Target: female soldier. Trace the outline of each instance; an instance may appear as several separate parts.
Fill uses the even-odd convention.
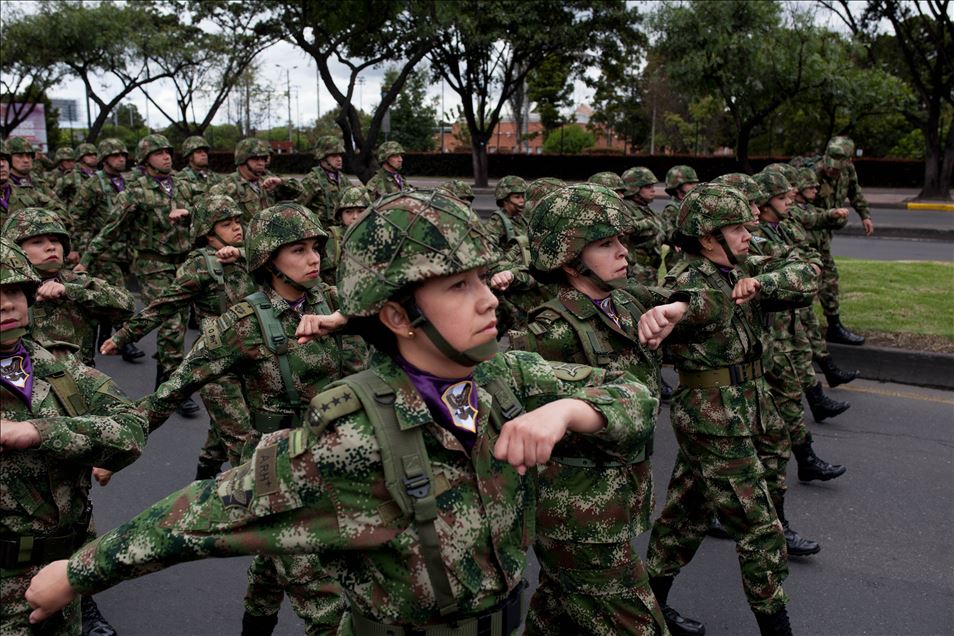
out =
[[[159,503],[93,546],[41,573],[28,596],[39,618],[68,601],[77,592],[100,589],[173,563],[205,557],[253,553],[316,552],[343,588],[352,612],[341,625],[344,634],[510,635],[520,627],[522,579],[534,528],[535,488],[527,469],[547,461],[554,444],[566,435],[589,434],[592,441],[626,456],[646,443],[657,402],[636,382],[610,382],[616,375],[579,365],[545,363],[536,353],[496,353],[496,299],[484,282],[485,268],[497,258],[476,215],[458,200],[435,192],[417,191],[384,197],[346,234],[339,274],[342,310],[376,345],[369,370],[340,382],[312,399],[307,427],[264,436],[250,463],[221,475],[216,482],[197,482]]]
[[[325,246],[325,251],[321,264],[321,277],[330,287],[335,285],[337,267],[340,260],[341,243],[345,232],[371,204],[370,196],[364,187],[354,186],[349,186],[342,191],[334,212],[335,225],[330,225],[327,229],[329,236]]]

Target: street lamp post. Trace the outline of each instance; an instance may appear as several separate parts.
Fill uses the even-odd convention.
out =
[[[292,129],[293,123],[291,113],[291,95],[290,74],[290,70],[294,70],[298,68],[296,64],[290,68],[285,68],[286,72],[286,87],[287,109],[287,123],[288,141],[292,143]],[[281,69],[281,65],[275,64],[277,68]]]

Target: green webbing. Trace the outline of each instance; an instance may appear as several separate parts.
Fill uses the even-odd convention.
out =
[[[301,413],[302,407],[299,395],[294,385],[293,378],[287,353],[288,349],[288,339],[277,316],[271,303],[262,291],[258,291],[249,295],[244,299],[252,306],[258,320],[265,345],[278,359],[280,374],[285,391],[286,399],[293,414],[293,426],[299,426],[301,422]]]

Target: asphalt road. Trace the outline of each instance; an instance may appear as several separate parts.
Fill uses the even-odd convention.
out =
[[[851,400],[852,408],[829,425],[810,424],[819,457],[848,466],[847,474],[833,483],[804,485],[794,481],[794,463],[790,468],[791,484],[786,508],[794,528],[823,545],[820,555],[793,562],[785,587],[791,598],[790,613],[796,634],[841,635],[951,634],[954,630],[954,544],[951,533],[954,507],[954,393],[858,380],[831,393],[834,398]],[[126,583],[96,596],[103,611],[122,635],[233,635],[239,633],[248,557],[185,564]],[[109,529],[191,480],[198,451],[205,437],[206,419],[184,420],[175,415],[151,437],[143,458],[117,475],[105,489],[94,485],[95,517],[99,529]],[[694,561],[678,577],[670,600],[681,612],[705,621],[710,635],[756,634],[756,624],[746,606],[733,547],[729,541],[706,539]],[[148,357],[131,366],[116,358],[100,359],[100,368],[114,377],[133,398],[152,390],[155,362]],[[654,469],[660,509],[675,455],[675,443],[665,407],[658,422]],[[276,634],[302,634],[302,624],[284,603]],[[153,336],[141,344],[150,355],[155,348]],[[647,535],[636,541],[641,554],[645,554]],[[528,576],[537,577],[533,566]]]
[[[832,252],[835,257],[844,257],[890,261],[954,261],[954,242],[941,240],[910,239],[851,236],[842,236],[837,234],[833,237]]]

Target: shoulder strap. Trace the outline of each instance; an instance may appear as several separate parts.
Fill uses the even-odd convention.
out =
[[[553,298],[542,305],[558,314],[570,324],[576,334],[588,362],[591,366],[604,367],[611,363],[613,359],[614,350],[611,344],[604,339],[592,326],[585,322],[580,320],[562,304],[558,298]]]
[[[203,257],[207,273],[208,273],[217,285],[216,293],[218,301],[219,313],[220,315],[226,311],[227,307],[227,302],[225,292],[224,269],[214,254],[207,249],[201,249],[200,251]]]
[[[404,514],[412,515],[420,537],[422,554],[441,615],[446,616],[457,612],[457,604],[441,556],[439,539],[435,525],[438,512],[436,500],[434,475],[419,426],[401,430],[394,409],[396,397],[394,390],[369,369],[342,380],[358,395],[373,426],[380,449],[387,490]]]
[[[507,241],[511,242],[515,241],[515,233],[512,222],[508,215],[502,210],[498,208],[493,214],[500,220],[505,230]]]
[[[288,339],[283,330],[280,322],[274,312],[273,306],[263,292],[257,291],[245,297],[245,301],[251,306],[258,320],[265,345],[278,359],[280,373],[288,404],[295,414],[293,426],[299,426],[302,406],[299,395],[294,385],[288,355]]]
[[[49,383],[53,392],[70,417],[84,416],[89,410],[88,404],[76,384],[71,374],[65,368],[60,367],[41,377]]]

